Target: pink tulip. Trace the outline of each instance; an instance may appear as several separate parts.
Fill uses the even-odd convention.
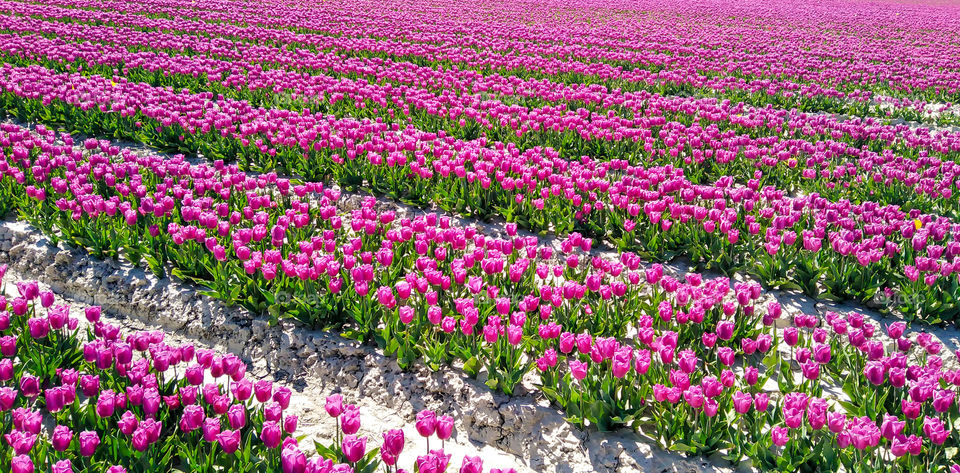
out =
[[[283,473],[304,473],[307,468],[306,456],[297,448],[292,447],[290,448],[284,448],[281,454],[281,468]]]
[[[442,440],[446,440],[451,437],[454,424],[454,419],[450,416],[438,416],[437,419],[437,424],[436,431],[438,438]]]
[[[277,422],[271,421],[265,421],[261,429],[260,438],[268,448],[277,448],[280,444],[282,435],[280,426]]]
[[[21,377],[19,385],[21,393],[25,396],[31,398],[37,397],[40,393],[39,378],[28,374],[25,374]]]
[[[90,306],[85,309],[85,316],[88,321],[92,323],[96,323],[100,320],[101,312],[101,308],[98,306]]]
[[[58,461],[51,466],[51,473],[73,473],[73,467],[71,461],[68,459]]]
[[[330,416],[335,417],[339,417],[343,411],[343,400],[342,396],[338,394],[334,394],[326,398],[325,409]]]
[[[353,434],[349,434],[344,436],[342,443],[342,451],[346,459],[351,463],[355,463],[361,459],[362,459],[366,452],[366,437],[359,438]]]
[[[416,416],[416,424],[415,422],[416,429],[421,436],[426,437],[430,437],[435,433],[437,426],[436,412],[428,410],[422,410]]]
[[[5,381],[9,380],[13,378],[13,364],[11,359],[0,359],[0,381]]]
[[[774,426],[771,430],[771,439],[773,444],[781,447],[785,445],[790,440],[788,436],[788,430],[786,427],[778,426]]]
[[[383,433],[384,441],[381,450],[395,457],[401,453],[404,447],[405,440],[403,431],[399,429],[394,429]]]
[[[343,413],[340,418],[342,433],[349,434],[354,434],[359,430],[360,424],[359,409],[354,405],[349,405],[344,408]]]
[[[80,453],[82,456],[89,457],[93,455],[100,443],[100,438],[97,432],[93,431],[84,431],[79,433],[78,438],[79,439]]]
[[[225,430],[218,433],[215,437],[216,442],[218,443],[225,453],[230,454],[234,453],[239,448],[240,442],[240,430]]]
[[[5,357],[12,357],[16,354],[17,346],[17,337],[8,335],[6,336],[0,337],[0,354]]]
[[[482,459],[478,456],[464,456],[461,468],[459,469],[460,473],[482,473]]]
[[[69,427],[63,425],[59,425],[55,427],[51,437],[51,443],[54,449],[59,452],[62,452],[69,448],[73,438],[73,433]]]
[[[254,394],[256,398],[259,402],[263,403],[270,399],[272,395],[272,382],[265,380],[260,380],[255,383],[254,388]]]
[[[21,454],[13,457],[11,465],[12,467],[12,473],[34,473],[34,464],[32,460],[29,456],[25,454]]]
[[[36,317],[37,318],[32,318],[27,321],[29,332],[32,338],[37,339],[45,338],[50,333],[50,324],[48,319]]]

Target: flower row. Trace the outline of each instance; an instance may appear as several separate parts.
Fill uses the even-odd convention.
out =
[[[567,231],[578,228],[600,237],[611,238],[624,248],[643,248],[645,256],[660,257],[685,250],[698,262],[727,271],[748,267],[770,285],[793,285],[816,297],[822,293],[863,300],[898,299],[897,309],[912,317],[947,320],[957,316],[958,225],[945,218],[868,202],[859,205],[832,201],[815,194],[792,198],[771,187],[761,188],[757,178],[740,187],[728,176],[711,185],[693,185],[682,170],[667,167],[641,168],[618,161],[571,163],[545,152],[539,155],[497,145],[491,148],[380,123],[297,116],[277,110],[250,109],[240,102],[209,109],[204,96],[93,78],[72,77],[70,90],[56,85],[64,77],[35,67],[4,70],[11,82],[0,82],[9,105],[29,116],[56,116],[90,132],[105,128],[112,133],[133,129],[138,140],[166,144],[184,141],[214,149],[214,156],[238,152],[245,169],[270,167],[270,161],[302,169],[322,168],[342,184],[369,184],[374,190],[419,201],[435,201],[448,208],[487,215],[497,212],[528,227]],[[42,225],[52,225],[52,214],[79,210],[74,190],[48,189],[51,173],[64,164],[44,159],[46,169],[27,181],[26,169],[33,164],[15,151],[10,155],[11,175],[18,184],[37,187],[39,196],[65,197],[66,203],[34,217]],[[259,133],[295,147],[267,148]],[[124,97],[125,108],[116,100],[99,103],[90,97]],[[321,156],[303,156],[301,149],[310,149]],[[312,149],[305,136],[318,137]],[[238,128],[230,112],[243,118]],[[297,148],[292,136],[299,136],[303,148]],[[758,254],[764,265],[750,265]],[[140,120],[152,120],[157,126],[147,126]],[[289,130],[297,122],[304,130]],[[21,200],[20,205],[41,210]]]
[[[28,64],[37,60],[51,67],[112,76],[120,63],[125,77],[159,86],[203,90],[262,106],[332,112],[339,116],[378,117],[391,121],[408,116],[422,129],[443,129],[463,139],[482,133],[491,139],[515,143],[524,149],[536,146],[555,147],[561,155],[632,156],[632,162],[647,158],[678,164],[713,160],[722,166],[703,179],[715,178],[719,173],[736,171],[725,167],[732,156],[766,166],[800,167],[784,176],[771,175],[778,186],[805,185],[800,173],[806,168],[841,181],[845,185],[829,184],[829,189],[849,195],[849,183],[857,175],[857,197],[875,200],[886,188],[871,185],[871,176],[881,164],[921,166],[887,174],[911,188],[924,180],[917,192],[949,200],[956,174],[926,160],[928,154],[948,158],[960,150],[960,140],[954,132],[932,133],[925,129],[886,125],[873,120],[844,122],[828,116],[788,113],[773,109],[757,109],[712,99],[669,98],[647,93],[608,92],[602,87],[561,87],[535,80],[522,87],[505,78],[413,66],[409,67],[337,56],[206,38],[193,39],[170,33],[148,33],[100,26],[48,24],[8,16],[2,24],[12,32],[3,48],[15,54],[19,63]],[[62,43],[93,40],[117,46]],[[33,36],[19,37],[39,30],[56,41]],[[844,169],[849,156],[858,158],[853,168]],[[376,83],[355,75],[376,73]],[[900,174],[919,174],[912,184]],[[711,123],[705,125],[692,119],[695,115]],[[581,102],[586,108],[573,109],[572,103]],[[206,51],[205,55],[193,56],[193,51]],[[157,55],[153,48],[165,45]],[[871,151],[860,149],[867,142]]]
[[[384,431],[382,446],[368,449],[367,438],[356,435],[360,427],[359,409],[336,394],[326,399],[327,410],[338,417],[333,445],[313,445],[318,454],[308,459],[296,437],[299,417],[289,412],[291,389],[248,376],[245,363],[233,354],[223,355],[188,344],[170,344],[162,332],[135,332],[124,335],[118,327],[102,321],[100,307],[85,308],[86,329],[80,327],[81,321],[73,317],[69,306],[56,304],[53,293],[40,290],[37,282],[19,282],[13,300],[0,297],[0,415],[5,453],[0,456],[0,466],[13,473],[95,471],[112,473],[174,471],[228,471],[302,473],[340,473],[395,470],[404,445],[403,429]],[[452,457],[439,448],[419,457],[416,464],[421,472],[442,473]],[[460,472],[481,473],[482,459],[465,456]],[[440,438],[449,438],[453,423],[450,417],[441,417]]]
[[[579,80],[589,77],[624,84],[666,85],[677,92],[691,89],[735,93],[758,100],[777,98],[779,103],[804,106],[829,104],[842,110],[845,100],[867,101],[873,96],[954,97],[957,89],[956,70],[950,66],[951,44],[941,36],[951,29],[940,22],[957,14],[948,8],[924,20],[931,22],[888,39],[884,33],[870,34],[874,55],[864,59],[860,49],[848,50],[852,36],[864,39],[845,25],[836,29],[808,28],[811,17],[795,16],[777,25],[777,32],[771,32],[769,18],[760,29],[748,19],[738,25],[724,24],[699,35],[672,37],[648,35],[668,22],[672,27],[677,17],[639,16],[634,22],[618,23],[616,29],[587,30],[574,36],[568,33],[581,29],[557,22],[556,16],[540,19],[557,30],[546,35],[501,36],[494,28],[464,30],[461,22],[479,13],[478,21],[503,25],[502,19],[483,18],[481,11],[456,9],[457,15],[437,17],[431,7],[429,17],[430,28],[425,31],[408,27],[403,20],[390,23],[398,26],[384,28],[380,16],[358,13],[345,4],[334,10],[272,5],[270,15],[234,2],[219,2],[201,9],[159,2],[132,5],[127,2],[113,2],[112,10],[97,9],[88,13],[69,13],[76,7],[102,6],[103,2],[47,2],[43,6],[64,16],[85,15],[100,21],[123,24],[133,19],[145,26],[190,31],[214,28],[226,35],[243,34],[250,27],[259,42],[298,42],[310,47],[364,54],[389,52],[392,56],[424,61],[439,57],[482,70],[523,74],[540,73],[546,76]],[[912,67],[903,62],[904,33],[915,37],[916,44],[938,44],[943,51],[935,57],[917,51]],[[712,38],[735,30],[752,51],[748,56],[724,43],[704,45],[705,38]],[[873,17],[872,27],[884,29],[886,15],[897,13],[894,8],[865,8],[859,6],[857,21]],[[809,45],[808,33],[826,42],[824,49],[792,48],[788,56],[775,47],[787,38]],[[705,12],[692,8],[701,30],[712,21],[701,18]],[[401,10],[418,13],[424,5],[408,1]],[[524,15],[544,16],[550,8],[523,11]],[[833,67],[839,53],[844,55],[845,67]],[[733,14],[749,18],[757,12],[750,10]],[[837,7],[823,6],[834,14]],[[723,13],[709,10],[708,16]]]

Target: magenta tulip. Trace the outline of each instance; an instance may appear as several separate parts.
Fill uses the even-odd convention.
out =
[[[436,412],[428,410],[422,410],[416,416],[416,420],[415,427],[419,434],[424,437],[430,437],[435,433],[437,426]]]
[[[366,437],[360,438],[354,435],[345,435],[342,442],[342,451],[348,461],[354,463],[362,459],[366,452]]]
[[[34,473],[34,464],[31,458],[28,455],[22,454],[12,458],[12,473]]]
[[[54,449],[59,452],[63,452],[69,447],[74,435],[72,431],[69,427],[62,425],[57,425],[54,429],[51,438],[51,443]]]
[[[287,447],[289,448],[284,448],[281,454],[281,467],[283,473],[304,473],[307,468],[307,464],[306,457],[302,451],[295,447]]]
[[[100,443],[100,437],[96,431],[83,431],[78,436],[81,455],[87,457],[92,456],[95,452]]]
[[[277,422],[271,421],[265,421],[261,429],[260,438],[268,448],[277,448],[280,444],[282,435],[280,426]]]
[[[239,448],[240,440],[240,430],[224,430],[216,435],[216,442],[218,443],[225,453],[230,454],[234,453]]]

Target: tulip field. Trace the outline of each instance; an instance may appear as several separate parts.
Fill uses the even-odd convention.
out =
[[[206,298],[298,330],[329,332],[392,357],[399,368],[457,372],[506,397],[532,396],[583,432],[627,432],[664,451],[755,471],[960,472],[960,346],[933,336],[930,329],[956,330],[960,313],[960,5],[931,1],[717,2],[436,0],[338,1],[0,0],[0,212],[39,231],[48,242],[198,288]],[[461,420],[451,412],[420,411],[408,426],[384,426],[382,439],[360,436],[360,409],[339,392],[313,400],[336,422],[330,445],[301,435],[290,405],[291,387],[247,373],[250,358],[178,342],[162,330],[126,331],[93,304],[78,317],[39,282],[11,278],[0,268],[0,470],[17,473],[122,472],[444,473],[513,472],[476,455],[452,456],[444,447]],[[797,311],[779,302],[783,293],[818,303],[848,304],[858,311]],[[428,448],[411,456],[410,437],[427,440]]]

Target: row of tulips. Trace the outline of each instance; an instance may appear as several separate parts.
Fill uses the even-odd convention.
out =
[[[53,293],[40,290],[37,282],[18,282],[16,296],[9,300],[0,296],[0,426],[4,447],[0,467],[15,473],[50,471],[55,473],[90,472],[123,473],[181,471],[206,472],[361,473],[402,471],[397,463],[404,446],[403,429],[384,431],[382,447],[367,446],[368,438],[356,436],[360,426],[359,409],[336,394],[326,400],[327,411],[339,418],[333,444],[308,447],[318,453],[308,459],[297,435],[298,417],[289,412],[291,389],[263,380],[252,379],[246,372],[246,364],[236,356],[167,342],[163,332],[149,331],[123,334],[118,327],[102,321],[99,306],[85,308],[85,329],[66,305],[56,304]],[[413,471],[436,473],[447,471],[451,456],[440,448],[418,458]],[[482,459],[467,455],[459,472],[482,473]],[[442,433],[450,437],[451,418],[441,417]]]
[[[948,159],[960,150],[960,139],[954,133],[929,134],[904,126],[867,122],[841,122],[825,115],[788,114],[772,109],[746,109],[742,104],[721,103],[711,99],[672,99],[641,93],[619,94],[598,91],[555,91],[542,85],[527,87],[523,94],[564,98],[570,108],[558,107],[552,101],[531,106],[505,105],[501,100],[484,99],[482,94],[456,95],[406,85],[426,81],[447,86],[460,75],[455,70],[440,74],[422,67],[417,73],[393,69],[392,77],[402,78],[382,85],[368,84],[368,80],[305,74],[279,69],[260,70],[261,64],[283,58],[284,67],[311,63],[304,55],[261,46],[219,45],[228,62],[209,57],[168,55],[138,48],[173,42],[104,26],[73,31],[54,22],[49,28],[38,28],[35,20],[1,17],[0,27],[10,27],[2,49],[11,55],[8,61],[26,65],[38,62],[56,70],[111,76],[122,63],[124,76],[135,82],[206,91],[253,104],[396,121],[403,117],[422,129],[442,129],[459,138],[469,138],[482,131],[488,138],[517,144],[522,150],[545,145],[555,147],[562,156],[596,155],[626,157],[631,161],[651,160],[691,166],[691,177],[706,181],[722,175],[744,173],[757,166],[776,168],[766,178],[784,189],[795,187],[859,200],[888,199],[927,210],[941,206],[954,211],[951,198],[957,177]],[[571,97],[591,97],[591,104],[613,104],[620,111],[603,107],[575,111],[569,105]],[[63,43],[62,38],[121,42],[125,47]],[[181,44],[171,52],[210,49],[209,43]],[[873,176],[889,174],[897,184],[895,189],[873,182]],[[370,70],[370,65],[337,62],[345,71]],[[472,90],[500,89],[498,84],[474,84]],[[40,29],[51,39],[21,36]],[[693,120],[693,111],[712,124]],[[331,64],[331,57],[322,57],[320,64]],[[422,69],[435,73],[421,78]]]
[[[701,338],[685,345],[683,338],[693,324],[681,325],[678,318],[676,331],[656,328],[658,314],[647,316],[632,343],[572,334],[559,336],[558,343],[538,361],[544,393],[576,416],[593,417],[633,426],[670,449],[699,453],[716,453],[735,461],[748,457],[760,471],[956,471],[956,435],[958,370],[947,368],[942,345],[926,333],[907,335],[903,322],[891,323],[882,335],[873,324],[854,312],[846,316],[828,312],[824,318],[797,314],[789,325],[777,329],[776,311],[770,309],[763,315],[745,313],[719,320],[712,328],[700,327]],[[735,342],[734,328],[740,316],[752,319],[753,335]]]
[[[742,154],[751,162],[794,167],[802,161],[815,168],[809,171],[802,167],[780,178],[776,173],[771,175],[780,187],[789,188],[796,182],[804,183],[807,172],[842,179],[842,185],[830,182],[812,189],[804,185],[806,192],[838,192],[840,196],[874,200],[881,198],[922,206],[930,204],[920,199],[915,203],[908,192],[895,191],[883,196],[888,186],[872,186],[873,176],[889,174],[902,184],[936,200],[942,195],[949,204],[955,177],[950,168],[941,170],[939,158],[927,163],[925,151],[949,156],[960,147],[960,143],[952,133],[924,134],[906,127],[894,127],[873,123],[843,123],[821,116],[788,116],[769,110],[753,110],[747,120],[733,121],[739,134],[730,138],[724,138],[709,129],[686,124],[677,129],[674,118],[687,122],[685,110],[699,110],[712,120],[729,121],[745,111],[739,108],[707,101],[662,102],[658,99],[649,112],[666,115],[644,117],[640,127],[613,128],[615,135],[629,138],[631,133],[640,132],[646,141],[654,137],[649,131],[657,132],[658,139],[643,146],[645,152],[660,159],[675,158],[676,164],[693,160],[700,161],[708,154],[723,163],[729,153]],[[90,70],[89,61],[93,61],[95,70],[105,73],[112,72],[111,67],[123,63],[127,72],[147,67],[141,79],[168,84],[178,88],[188,86],[192,89],[209,88],[206,77],[217,77],[217,94],[244,98],[256,103],[271,102],[269,94],[239,94],[232,92],[232,87],[266,90],[291,89],[306,97],[319,93],[326,94],[334,105],[341,101],[384,106],[397,101],[389,94],[411,95],[413,100],[423,102],[416,108],[428,110],[428,115],[449,116],[446,124],[422,123],[427,128],[459,129],[456,114],[474,115],[469,107],[442,103],[455,96],[424,96],[424,91],[401,87],[392,92],[389,87],[375,94],[370,93],[378,88],[368,84],[362,87],[353,85],[351,81],[331,83],[324,76],[316,77],[320,82],[303,82],[308,78],[278,70],[258,71],[248,63],[237,72],[234,66],[216,66],[209,60],[186,57],[156,57],[144,52],[133,55],[122,48],[105,55],[97,48],[97,55],[89,48],[72,49],[59,42],[39,41],[35,39],[17,41],[14,36],[6,48],[22,56],[28,51],[48,59],[50,66],[77,61],[87,66],[80,69]],[[170,39],[152,37],[134,40],[138,35],[133,31],[115,31],[108,27],[105,34],[96,28],[87,28],[72,34],[55,25],[50,28],[41,28],[45,33],[68,38],[99,38],[107,42],[132,41],[140,47],[152,44],[172,44]],[[571,126],[579,127],[574,135],[595,136],[582,129],[583,114],[569,114],[562,120],[544,117],[554,110],[550,107],[539,108],[534,115],[540,122],[492,117],[493,122],[506,122],[527,130],[551,128],[550,119],[569,132]],[[800,137],[810,134],[820,140],[839,134],[852,145],[838,147],[828,142],[829,146],[792,140],[770,147],[749,136],[767,128],[780,134],[785,129],[794,131]],[[874,153],[864,155],[857,147],[866,141],[872,149],[899,148],[913,158],[924,158],[907,168],[875,170],[881,166],[900,157],[884,153],[882,157]],[[252,57],[263,63],[283,50],[261,47],[241,48],[227,41],[226,46],[219,44],[218,53],[233,57]],[[647,104],[648,100],[618,99],[615,94],[600,94],[597,102],[628,103],[634,116],[642,111],[636,104]],[[8,18],[14,31],[23,34],[33,30],[33,23]],[[420,78],[426,82],[448,84],[456,80],[456,74],[449,73],[440,77]],[[285,66],[305,63],[302,51],[296,55],[287,52],[283,61]],[[210,43],[181,45],[177,51],[210,50]],[[735,174],[743,169],[726,169],[722,167],[703,177],[704,181],[724,173]],[[366,107],[349,107],[340,112],[351,115],[363,115]],[[355,67],[346,66],[340,71],[370,70],[370,65],[359,64]],[[823,156],[839,161],[834,170],[823,164]],[[859,185],[855,186],[856,194],[850,195],[848,183],[855,175]],[[852,162],[845,166],[841,157],[854,156],[858,166]],[[480,89],[499,88],[498,84],[484,83]],[[804,153],[820,156],[814,159],[803,160]],[[419,76],[414,75],[398,82],[408,83]],[[516,129],[502,134],[506,139],[520,129]],[[618,120],[603,119],[609,122],[600,128],[609,127]],[[563,92],[556,95],[568,99],[572,93]],[[485,101],[483,107],[488,108],[497,101]],[[431,69],[420,68],[416,74],[425,71],[438,72]],[[404,72],[397,72],[392,77],[404,77]],[[726,134],[728,124],[718,130]],[[484,110],[477,114],[492,113],[496,111]],[[408,104],[401,112],[410,113]],[[277,73],[265,77],[262,72]],[[330,59],[326,58],[321,63],[330,64]],[[494,125],[484,117],[488,127]],[[660,130],[661,126],[668,123],[668,128]],[[569,151],[560,146],[560,153]],[[176,82],[177,77],[188,82]],[[893,167],[903,167],[901,162]]]
[[[635,161],[648,158],[679,163],[712,159],[721,165],[705,178],[737,170],[724,167],[731,154],[765,166],[804,164],[819,172],[824,155],[842,168],[848,158],[867,182],[854,188],[863,200],[886,188],[869,185],[873,163],[856,163],[866,157],[862,146],[867,143],[874,162],[882,150],[889,150],[914,160],[928,155],[950,157],[960,149],[960,141],[954,133],[931,134],[929,130],[887,125],[877,121],[840,121],[829,116],[788,113],[773,109],[759,109],[708,99],[667,98],[653,94],[608,91],[603,87],[558,87],[532,80],[521,88],[507,78],[412,66],[402,67],[371,60],[343,61],[341,57],[202,37],[184,37],[171,33],[145,33],[125,28],[53,23],[39,24],[33,18],[3,17],[3,27],[12,33],[4,47],[21,65],[39,61],[49,67],[111,76],[122,63],[125,77],[159,86],[211,91],[225,97],[245,100],[255,105],[333,112],[339,115],[380,117],[391,121],[408,116],[419,128],[444,130],[462,139],[484,134],[491,139],[515,143],[523,149],[536,146],[554,146],[564,155],[626,156]],[[923,174],[941,188],[916,190],[937,197],[955,182],[955,175]],[[775,182],[783,188],[801,182],[802,166]],[[61,40],[88,41],[93,39],[118,46],[73,44]],[[36,32],[56,38],[18,37]],[[809,148],[825,140],[830,149]],[[155,44],[167,46],[154,55]],[[500,99],[486,96],[492,89]],[[842,169],[838,177],[846,177],[849,172]],[[198,50],[210,55],[193,56]]]
[[[703,44],[693,37],[650,37],[643,33],[660,30],[661,16],[640,16],[627,28],[646,40],[624,37],[621,25],[597,38],[595,29],[571,38],[569,26],[546,20],[544,26],[560,27],[561,34],[534,38],[500,37],[494,29],[464,30],[459,24],[465,12],[458,8],[456,16],[431,17],[431,27],[426,31],[402,27],[384,29],[381,14],[357,14],[352,5],[339,5],[332,10],[274,5],[267,16],[259,8],[247,9],[242,3],[224,2],[199,9],[159,1],[133,5],[127,2],[108,2],[112,7],[103,12],[104,2],[45,1],[50,10],[84,8],[96,3],[97,9],[85,15],[106,22],[122,23],[130,18],[144,17],[154,27],[193,32],[201,22],[216,25],[217,31],[229,36],[253,27],[260,42],[303,42],[311,47],[362,55],[380,55],[431,64],[436,57],[467,68],[572,81],[615,82],[625,88],[659,86],[663,92],[724,93],[733,99],[804,108],[818,107],[838,111],[864,110],[848,102],[895,96],[940,97],[941,102],[956,94],[956,71],[943,61],[950,56],[951,43],[935,36],[944,30],[933,26],[910,31],[925,36],[919,44],[941,44],[944,49],[938,58],[906,56],[925,64],[916,69],[905,65],[902,38],[891,39],[869,59],[869,70],[859,70],[863,56],[858,49],[843,68],[833,67],[839,49],[831,48],[825,63],[824,50],[781,57],[782,52],[771,49],[769,39],[743,46],[754,51],[749,55],[729,50],[730,44]],[[738,30],[749,38],[767,33],[749,20],[738,26],[725,24],[720,28]],[[837,41],[840,52],[850,45],[851,33],[847,31],[828,41]],[[790,22],[789,33],[782,30],[772,44],[779,45],[787,34],[798,35],[797,24]],[[403,11],[418,12],[424,5],[414,2],[403,6]],[[881,8],[867,14],[883,16],[892,12]],[[823,35],[824,29],[802,32],[806,45],[806,34]],[[524,10],[524,14],[543,14],[542,10]],[[913,113],[923,109],[919,106],[904,110]],[[644,28],[633,30],[639,24],[653,21]],[[626,10],[636,13],[636,4]],[[711,22],[696,15],[699,22]],[[808,18],[794,18],[803,24]],[[762,61],[761,68],[751,62]],[[480,12],[470,11],[468,17]]]
[[[582,425],[604,429],[631,426],[669,449],[699,454],[719,453],[735,462],[748,459],[763,469],[874,471],[946,471],[956,459],[960,438],[951,432],[960,413],[954,401],[960,376],[941,358],[942,345],[926,334],[906,334],[903,322],[883,329],[859,315],[796,316],[784,322],[777,302],[761,303],[761,286],[688,275],[680,282],[656,266],[641,270],[639,258],[624,252],[619,259],[584,258],[592,243],[576,234],[561,242],[558,256],[529,237],[496,239],[450,225],[447,219],[429,214],[393,226],[394,213],[377,211],[371,198],[344,219],[335,212],[336,193],[314,184],[296,184],[268,175],[252,178],[226,166],[192,166],[178,159],[138,157],[111,148],[109,142],[87,141],[83,147],[103,151],[71,166],[82,180],[53,177],[56,187],[88,190],[53,233],[88,246],[85,236],[110,241],[119,254],[167,255],[181,274],[192,274],[220,297],[263,298],[265,311],[280,317],[311,311],[328,325],[343,324],[346,335],[373,340],[405,365],[419,361],[440,370],[457,360],[468,374],[485,379],[488,386],[512,393],[528,373],[537,374],[539,391]],[[28,301],[49,299],[25,284],[9,308],[33,338],[46,339],[62,312],[37,318]],[[348,427],[338,441],[347,461],[367,462],[364,440],[352,437]],[[50,194],[22,212],[36,221],[55,198],[57,208],[74,205]],[[419,471],[443,471],[447,458],[433,451],[417,460]],[[80,351],[93,362],[118,358],[114,351],[94,343]],[[180,350],[154,349],[152,364],[172,364]],[[432,436],[430,413],[419,416],[418,433]],[[92,190],[116,189],[110,199],[100,199]],[[26,197],[35,200],[43,191],[31,186]],[[345,407],[339,425],[352,425]],[[135,209],[126,196],[141,197]],[[394,447],[381,459],[389,465]],[[39,136],[56,136],[40,127]],[[43,175],[43,165],[30,170]]]
[[[204,100],[207,96],[71,75],[69,90],[61,85],[64,77],[35,66],[19,70],[7,66],[3,86],[7,107],[16,109],[19,116],[72,123],[89,131],[109,130],[112,134],[134,129],[136,138],[155,143],[185,142],[221,147],[217,154],[239,153],[246,170],[269,159],[290,159],[314,169],[322,165],[339,183],[367,183],[376,191],[416,200],[436,201],[455,210],[498,212],[529,227],[567,231],[578,228],[615,241],[624,248],[643,248],[645,256],[664,257],[684,250],[698,262],[727,271],[748,267],[767,284],[798,287],[814,297],[823,294],[867,300],[897,298],[894,308],[912,317],[949,321],[957,317],[958,230],[950,219],[868,202],[859,205],[832,201],[815,194],[793,197],[771,187],[760,187],[761,171],[743,187],[727,176],[710,185],[694,185],[683,170],[668,167],[642,168],[619,161],[570,163],[543,149],[539,155],[498,144],[487,147],[377,122],[319,119],[276,110],[253,109],[241,102],[219,102],[216,108]],[[42,160],[47,169],[32,173],[32,182],[16,177],[34,165],[23,151],[10,153],[17,184],[37,187],[45,199],[54,169],[61,165],[52,160]],[[260,131],[277,143],[289,143],[294,139],[277,135],[300,136],[303,148],[267,148],[263,141],[249,142]],[[51,215],[77,211],[77,203],[32,217],[47,227],[57,220]],[[77,238],[93,242],[97,252],[112,243],[89,233]],[[254,123],[241,123],[238,132],[230,112]],[[311,149],[304,137],[316,134],[318,140]],[[21,200],[21,205],[41,212],[44,207],[34,207]],[[305,131],[289,130],[298,121]],[[299,154],[309,148],[321,156]],[[345,148],[346,159],[333,152]],[[139,209],[139,202],[129,202],[130,209]],[[142,241],[140,235],[130,235],[132,241]],[[752,264],[757,254],[763,265]],[[85,156],[70,156],[83,162]]]
[[[254,43],[226,40],[220,37],[213,41],[205,36],[183,36],[183,31],[161,32],[145,31],[141,23],[150,19],[134,15],[111,18],[110,24],[126,24],[134,27],[117,27],[122,30],[110,39],[129,43],[132,37],[151,37],[148,41],[136,41],[146,45],[162,45],[193,54],[201,52],[224,58],[256,58],[258,63],[300,70],[333,72],[338,71],[377,81],[388,80],[392,83],[413,84],[424,83],[442,90],[462,92],[465,84],[477,91],[489,91],[506,95],[527,106],[554,105],[572,99],[581,100],[589,108],[600,105],[607,107],[623,102],[630,103],[631,92],[623,93],[629,99],[620,98],[621,93],[618,89],[611,94],[603,84],[564,84],[550,83],[550,91],[539,90],[545,85],[542,78],[531,78],[518,82],[515,77],[483,74],[459,68],[451,71],[386,59],[359,57],[351,57],[329,52],[312,52],[301,48],[316,48],[316,42],[282,44],[280,48]],[[81,18],[70,16],[72,12],[87,20],[74,27],[84,27],[88,21],[98,24],[104,20],[100,15],[82,10],[52,9],[47,5],[35,5],[7,2],[8,13],[28,17],[36,27],[38,18],[50,20],[58,24],[62,21],[77,22]],[[503,121],[517,131],[526,132],[532,125],[535,129],[541,124],[529,123],[530,117]],[[499,121],[495,117],[485,118],[489,104],[475,114],[483,118],[477,121],[490,125]],[[459,106],[450,108],[468,120],[475,115],[474,106],[468,106],[464,112]],[[233,81],[245,82],[247,78],[233,70],[229,77]],[[608,138],[602,129],[593,131],[599,137]],[[552,111],[548,106],[537,111],[541,114]],[[57,27],[45,26],[44,30],[50,34]],[[187,46],[194,41],[204,43],[199,47]],[[208,34],[218,28],[212,26],[203,34]],[[445,101],[452,98],[443,94],[439,99]],[[652,90],[670,94],[661,87]],[[290,83],[284,82],[284,88],[292,88]],[[93,36],[83,38],[95,38],[99,35],[94,32]],[[208,76],[217,77],[216,73],[210,72]],[[409,73],[417,74],[412,81]],[[337,62],[330,63],[332,58],[338,58]],[[456,77],[448,77],[455,71]],[[62,38],[70,40],[69,35]]]
[[[745,110],[709,101],[648,99],[635,101],[651,108],[638,127],[615,128],[609,138],[639,133],[644,137],[644,144],[616,144],[609,154],[632,156],[638,151],[654,160],[689,167],[689,177],[698,182],[710,182],[723,175],[743,175],[757,166],[774,167],[762,179],[784,189],[819,193],[833,199],[847,198],[907,204],[908,208],[956,213],[953,191],[957,181],[954,163],[939,156],[951,157],[960,147],[960,141],[951,133],[921,135],[907,127],[894,127],[868,123],[859,124],[841,123],[820,117],[786,116],[771,111],[752,111],[749,118],[733,121],[737,135],[729,135],[729,123],[720,128],[671,120],[689,118],[685,110],[694,109],[723,123],[740,115]],[[371,85],[358,86],[349,81],[322,80],[312,85],[298,82],[302,75],[273,70],[277,74],[253,78],[248,62],[244,74],[233,73],[211,84],[209,74],[219,77],[236,66],[212,67],[210,59],[155,56],[150,53],[127,53],[125,48],[104,55],[101,47],[69,47],[61,42],[12,36],[4,48],[19,55],[15,61],[30,63],[28,50],[52,68],[62,68],[61,63],[76,65],[87,74],[98,71],[109,76],[114,65],[124,64],[126,74],[159,85],[197,89],[211,88],[219,96],[234,96],[251,102],[276,104],[264,90],[293,89],[307,97],[318,93],[329,98],[330,108],[323,109],[347,116],[363,116],[370,107],[385,106],[390,113],[381,117],[391,121],[397,97],[390,97],[391,86],[381,90]],[[445,104],[435,104],[437,96],[400,87],[394,92],[422,103],[427,115],[448,116],[446,122],[416,121],[422,129],[467,130]],[[781,128],[820,139],[843,133],[843,139],[852,143],[812,142],[801,139],[782,140],[761,133],[767,127],[780,133]],[[582,127],[583,114],[569,113],[562,121],[563,136],[570,135],[570,126]],[[531,129],[550,129],[550,117],[546,122],[533,124]],[[85,30],[76,36],[87,39],[99,36],[93,31]],[[891,146],[913,157],[909,160],[889,151]],[[63,30],[56,28],[46,33],[69,37]],[[258,56],[247,50],[233,52],[243,57]],[[864,141],[880,153],[859,149]],[[562,155],[571,151],[558,142],[558,152]],[[123,33],[106,36],[130,38],[137,35]],[[409,114],[409,104],[404,105],[399,114]],[[248,92],[233,91],[233,86],[242,89],[245,82]],[[303,61],[303,57],[291,57],[288,62]],[[291,107],[302,105],[297,100],[285,105]],[[166,43],[157,39],[140,44]],[[204,49],[195,44],[187,49]],[[714,166],[704,166],[704,161],[713,162]],[[484,101],[485,108],[496,101]],[[574,137],[585,133],[579,128]],[[530,142],[519,147],[526,151]],[[544,113],[534,115],[543,121]],[[605,119],[610,125],[618,121]],[[504,137],[515,134],[511,129]],[[758,130],[762,136],[752,137]]]

